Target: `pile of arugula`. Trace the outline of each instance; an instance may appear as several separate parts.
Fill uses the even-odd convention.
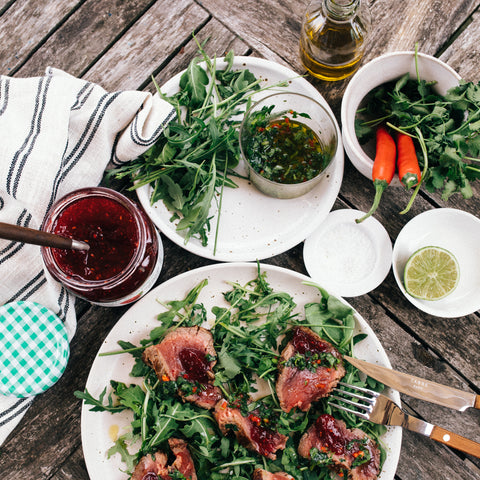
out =
[[[119,437],[107,455],[120,454],[126,466],[126,472],[131,472],[141,456],[161,450],[168,451],[167,442],[169,437],[186,438],[195,463],[198,478],[217,480],[235,479],[250,480],[255,467],[273,471],[285,471],[298,480],[331,479],[328,455],[319,453],[311,462],[297,455],[298,440],[320,413],[326,412],[344,420],[349,428],[358,427],[378,441],[385,430],[384,426],[376,425],[329,406],[326,399],[316,403],[307,413],[294,411],[287,414],[281,410],[275,391],[275,383],[279,353],[287,340],[277,346],[278,339],[294,325],[308,326],[335,346],[341,353],[351,355],[355,344],[365,338],[364,334],[354,335],[355,320],[352,309],[314,284],[308,284],[320,289],[321,301],[305,305],[305,319],[300,319],[293,312],[296,304],[288,293],[273,291],[259,267],[257,277],[244,285],[230,283],[232,289],[224,295],[229,307],[212,307],[214,318],[212,331],[218,361],[214,369],[216,385],[221,388],[227,400],[239,406],[244,414],[255,409],[277,431],[289,436],[285,450],[277,452],[277,459],[273,461],[252,452],[239,444],[233,435],[222,435],[211,413],[194,405],[180,401],[175,392],[183,386],[173,381],[159,381],[154,372],[141,361],[143,348],[161,341],[167,331],[182,326],[203,325],[207,320],[206,308],[197,299],[207,281],[203,281],[189,292],[185,299],[171,301],[166,304],[167,310],[157,317],[161,324],[138,346],[125,342],[119,342],[123,353],[130,353],[136,360],[130,375],[143,378],[143,386],[129,385],[112,380],[108,395],[106,387],[97,400],[88,392],[75,392],[76,396],[92,406],[91,411],[119,412],[127,409],[133,412],[131,431]],[[357,369],[345,362],[346,374],[345,381],[358,386],[367,385],[360,377]],[[251,403],[246,400],[256,393],[259,382],[265,382],[267,395]],[[367,377],[368,388],[379,390],[382,386]],[[136,442],[142,444],[137,452],[131,453],[128,448]],[[385,456],[383,446],[379,443],[384,464]]]
[[[421,80],[418,74],[418,61],[422,60],[417,58],[417,79],[411,79],[408,72],[396,81],[381,85],[370,92],[364,106],[358,110],[356,121],[356,134],[362,145],[374,137],[375,126],[385,123],[392,128],[408,134],[417,139],[419,164],[423,167],[422,182],[427,190],[433,192],[438,190],[442,192],[442,200],[446,201],[453,193],[461,193],[465,199],[471,198],[473,194],[470,182],[480,177],[479,159],[480,149],[480,83],[476,85],[471,82],[461,81],[459,85],[452,88],[443,96],[434,90],[436,82]],[[413,203],[415,191],[409,206]]]
[[[233,171],[239,162],[240,155],[238,135],[238,128],[244,111],[250,105],[252,94],[273,86],[260,87],[261,79],[257,79],[248,69],[233,70],[234,52],[230,51],[223,60],[226,64],[224,68],[217,69],[216,58],[210,59],[197,41],[200,55],[192,60],[180,79],[178,92],[170,96],[165,95],[155,82],[159,95],[175,107],[177,115],[176,120],[169,123],[164,133],[148,151],[127,165],[113,170],[108,174],[118,179],[130,177],[134,183],[130,190],[151,184],[153,188],[151,204],[162,201],[172,214],[171,222],[177,221],[176,230],[185,236],[185,245],[192,237],[199,238],[204,247],[208,242],[207,234],[210,230],[210,211],[213,201],[217,202],[218,211],[221,212],[221,201],[224,187],[238,187],[229,176],[239,176]],[[220,221],[218,217],[214,249],[215,253]],[[280,82],[274,86],[288,86],[287,82]]]

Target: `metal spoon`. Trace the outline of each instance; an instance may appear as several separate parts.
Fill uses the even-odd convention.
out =
[[[62,236],[33,229],[0,222],[0,238],[16,241],[24,243],[45,246],[54,248],[80,250],[88,251],[90,249],[90,245],[82,241],[63,237]]]

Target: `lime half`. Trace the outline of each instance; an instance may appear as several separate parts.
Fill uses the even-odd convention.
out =
[[[428,246],[420,249],[410,256],[406,264],[404,274],[404,282],[405,288],[408,294],[416,298],[426,300],[438,300],[443,298],[453,292],[458,284],[460,274],[458,262],[453,254],[444,248],[433,246]]]

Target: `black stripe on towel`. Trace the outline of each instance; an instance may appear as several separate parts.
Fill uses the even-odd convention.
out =
[[[0,115],[2,115],[6,110],[8,105],[9,95],[10,79],[6,77],[2,80],[0,80]]]
[[[30,406],[34,399],[32,396],[28,398],[22,398],[15,402],[11,407],[4,411],[0,413],[0,427],[1,427],[14,420],[18,416],[24,412]]]
[[[52,193],[47,209],[47,212],[49,210],[56,198],[59,187],[61,183],[78,162],[82,159],[83,155],[90,145],[98,130],[107,110],[121,92],[114,92],[116,93],[103,95],[97,105],[93,113],[92,113],[80,138],[69,154],[64,159],[63,164],[64,168],[58,171],[54,181]]]
[[[176,117],[176,111],[173,107],[169,113],[162,122],[153,133],[150,138],[143,138],[140,133],[138,127],[138,115],[136,115],[130,127],[130,135],[132,142],[140,146],[151,146],[158,138],[163,131],[166,125],[172,120]]]
[[[51,77],[42,77],[39,81],[35,102],[35,106],[32,118],[30,130],[28,136],[26,137],[22,146],[15,154],[12,160],[10,168],[8,173],[6,186],[7,192],[15,198],[22,173],[28,158],[33,149],[39,134],[46,103],[46,99],[51,81]]]

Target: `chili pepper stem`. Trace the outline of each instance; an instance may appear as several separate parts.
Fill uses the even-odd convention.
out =
[[[388,182],[385,180],[376,180],[372,183],[374,183],[375,191],[375,195],[373,203],[369,211],[363,217],[356,219],[356,223],[360,223],[375,213],[380,203],[381,198],[383,193],[388,186]]]

